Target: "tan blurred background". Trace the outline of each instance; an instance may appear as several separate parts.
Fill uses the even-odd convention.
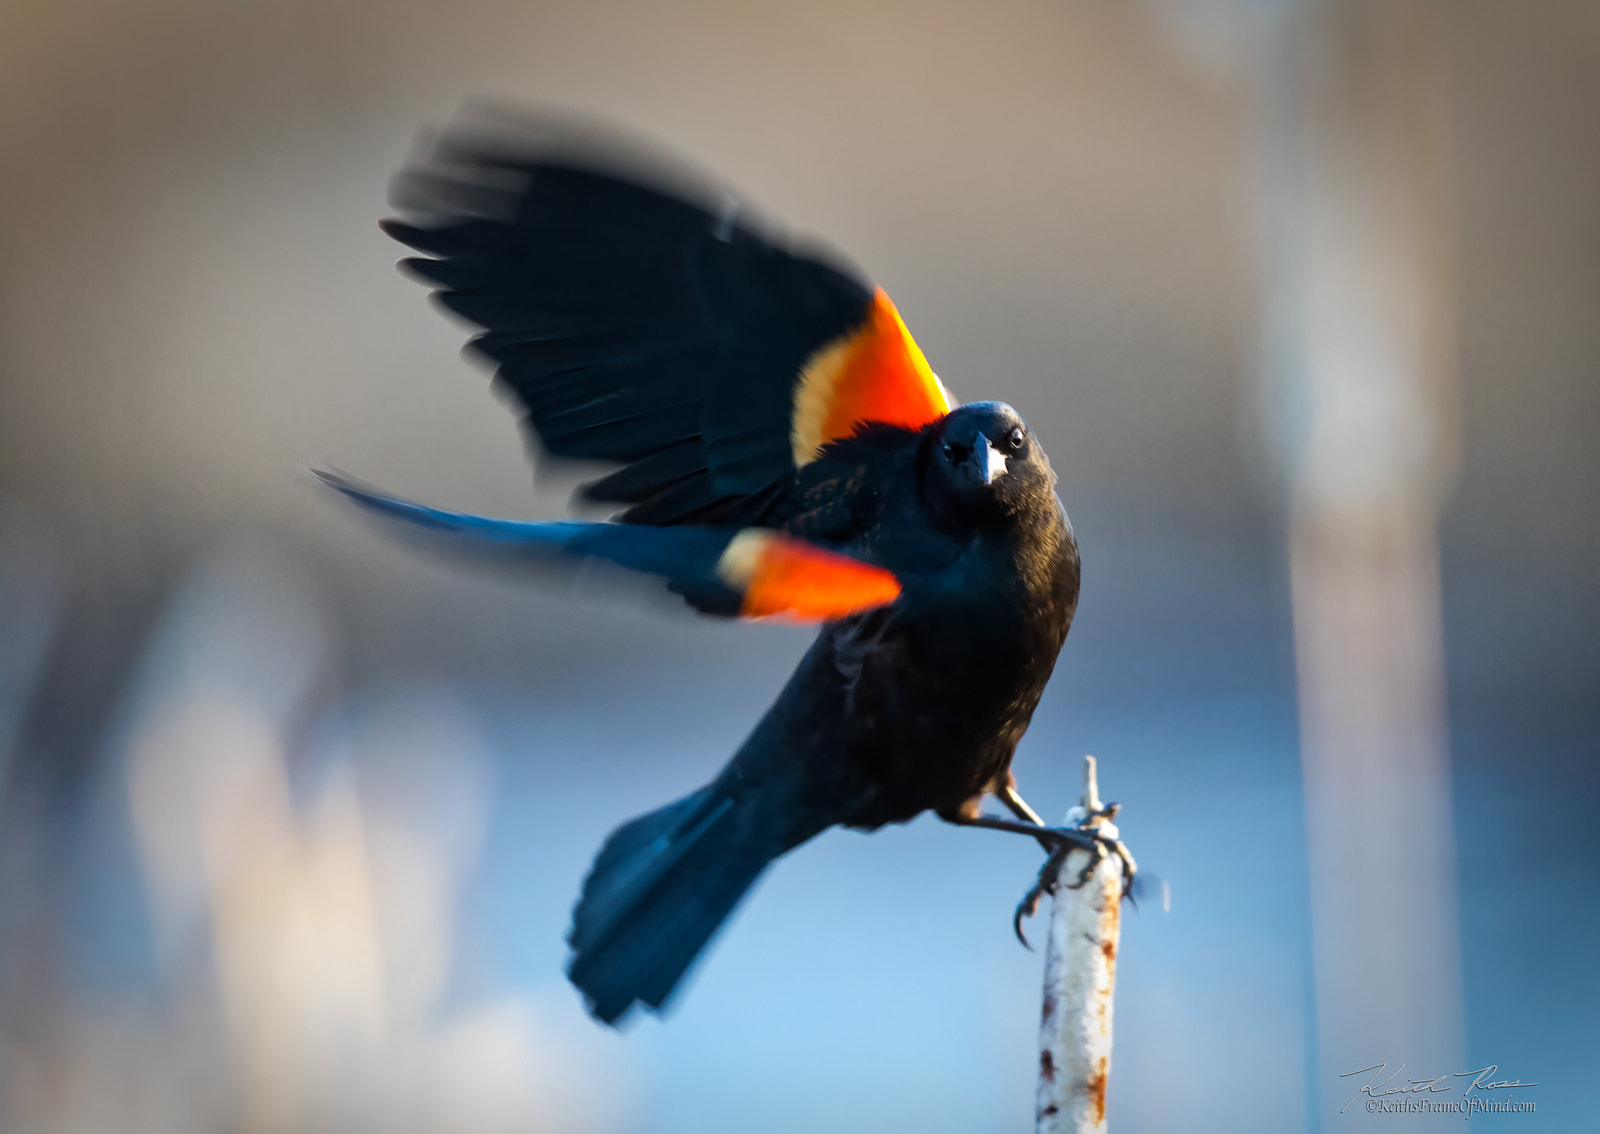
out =
[[[1086,554],[1080,618],[1017,767],[1030,798],[1055,815],[1069,804],[1078,754],[1094,751],[1141,861],[1172,883],[1172,912],[1145,910],[1127,926],[1110,1112],[1118,1130],[1313,1131],[1350,1123],[1337,1073],[1385,1060],[1436,1075],[1489,1064],[1539,1086],[1527,1128],[1589,1129],[1584,1086],[1600,1056],[1596,839],[1600,423],[1600,9],[1581,3],[1194,2],[793,5],[10,1],[0,28],[0,1131],[1003,1130],[1028,1123],[1039,961],[1010,943],[1007,916],[1038,863],[1028,849],[923,822],[871,838],[835,833],[778,866],[713,950],[674,1017],[614,1036],[589,1023],[561,974],[565,917],[589,857],[611,825],[709,776],[755,720],[803,648],[803,631],[732,626],[485,578],[387,544],[314,491],[303,469],[325,462],[441,505],[515,516],[560,515],[570,483],[531,480],[512,417],[458,352],[464,332],[430,310],[374,223],[415,132],[476,95],[581,109],[646,133],[728,180],[766,210],[839,246],[889,290],[941,376],[959,396],[1009,399],[1046,442]]]

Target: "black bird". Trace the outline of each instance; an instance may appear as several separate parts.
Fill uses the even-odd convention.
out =
[[[1093,842],[1079,831],[1047,828],[1017,792],[1010,765],[1068,633],[1079,591],[1079,552],[1043,447],[1011,406],[989,400],[956,408],[885,294],[823,249],[802,245],[740,210],[727,193],[544,123],[465,121],[448,130],[396,182],[395,204],[409,219],[384,221],[384,231],[424,255],[404,262],[444,306],[483,329],[470,342],[526,413],[525,423],[545,453],[622,466],[579,490],[586,499],[626,506],[611,522],[521,523],[448,513],[384,496],[327,473],[323,478],[363,505],[510,558],[599,557],[658,577],[705,614],[795,618],[823,622],[821,633],[754,731],[713,782],[614,831],[597,856],[572,919],[570,976],[599,1020],[614,1024],[637,1002],[661,1009],[710,938],[771,861],[833,825],[869,830],[932,810],[947,821],[1032,834],[1053,851]],[[986,793],[998,797],[1016,821],[979,814]]]

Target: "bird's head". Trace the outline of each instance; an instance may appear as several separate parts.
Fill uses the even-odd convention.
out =
[[[1010,405],[995,400],[962,405],[942,419],[933,438],[929,472],[931,492],[956,517],[969,523],[990,523],[1016,516],[1042,495],[1053,492],[1055,477],[1047,459],[1025,423]]]

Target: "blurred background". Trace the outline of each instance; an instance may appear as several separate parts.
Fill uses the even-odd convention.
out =
[[[1384,1062],[1428,1078],[1496,1064],[1538,1112],[1476,1119],[1523,1128],[1589,1130],[1599,1045],[1600,445],[1600,10],[1566,0],[1218,0],[800,4],[315,0],[10,0],[0,15],[0,1129],[8,1132],[1003,1131],[1031,1122],[1041,961],[1011,940],[1008,915],[1038,866],[1037,847],[924,819],[868,837],[833,831],[775,866],[712,949],[670,1017],[613,1034],[589,1022],[563,975],[565,921],[590,857],[612,826],[708,779],[758,718],[806,645],[805,629],[740,625],[482,574],[393,545],[314,489],[305,467],[324,462],[441,506],[526,518],[562,515],[571,481],[530,473],[511,415],[458,352],[465,332],[430,310],[375,224],[416,129],[479,95],[580,109],[627,125],[720,174],[765,210],[840,247],[885,286],[954,393],[1013,401],[1047,445],[1084,550],[1079,618],[1016,766],[1025,795],[1050,816],[1075,801],[1080,755],[1093,751],[1131,847],[1173,896],[1125,919],[1109,1120],[1120,1131],[1321,1131],[1368,1123],[1342,1073]]]

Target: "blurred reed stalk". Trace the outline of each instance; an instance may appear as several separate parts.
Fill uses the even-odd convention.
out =
[[[1089,864],[1088,852],[1074,849],[1061,862],[1055,879],[1047,879],[1054,893],[1045,968],[1036,1113],[1037,1134],[1102,1134],[1106,1129],[1106,1097],[1112,1045],[1112,1018],[1117,954],[1120,941],[1120,911],[1124,885],[1122,860],[1115,854],[1103,855],[1081,887],[1069,888]],[[1116,826],[1101,811],[1094,756],[1085,756],[1083,790],[1079,805],[1068,812],[1065,824],[1091,829],[1112,840],[1120,838]]]
[[[1453,1066],[1462,1055],[1463,1035],[1451,777],[1445,716],[1437,522],[1456,464],[1453,180],[1448,117],[1451,7],[1440,0],[1301,0],[1261,44],[1254,82],[1266,405],[1285,486],[1302,747],[1316,999],[1315,1090],[1329,1093],[1343,1074],[1385,1058],[1424,1069]]]

